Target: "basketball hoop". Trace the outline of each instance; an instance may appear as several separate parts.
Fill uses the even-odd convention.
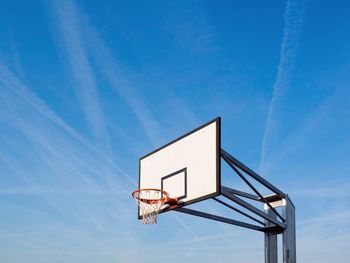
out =
[[[165,204],[169,204],[171,209],[172,208],[176,207],[177,202],[177,198],[170,198],[168,193],[166,191],[158,189],[139,189],[132,192],[132,196],[136,201],[140,209],[142,220],[141,218],[142,223],[147,224],[156,224],[158,215],[161,209]]]

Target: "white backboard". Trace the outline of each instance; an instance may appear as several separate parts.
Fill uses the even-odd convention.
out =
[[[221,148],[220,141],[220,117],[213,120],[169,143],[141,158],[139,162],[139,189],[150,188],[161,189],[167,191],[172,198],[177,197],[182,205],[186,205],[219,195],[220,193],[220,152]]]

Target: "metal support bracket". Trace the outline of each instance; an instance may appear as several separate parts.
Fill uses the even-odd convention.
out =
[[[258,231],[265,232],[265,228],[264,227],[260,227],[255,225],[243,222],[236,220],[231,219],[203,212],[195,210],[182,207],[178,208],[175,211],[192,215],[208,219],[225,223],[242,227]]]
[[[175,211],[192,215],[237,226],[246,228],[257,231],[263,232],[265,236],[265,263],[277,263],[278,259],[277,234],[283,234],[283,263],[296,263],[295,217],[295,208],[289,197],[280,190],[222,149],[221,150],[221,157],[250,188],[255,194],[248,193],[227,187],[221,185],[221,195],[232,202],[250,212],[250,214],[216,197],[212,197],[212,199],[249,219],[254,221],[261,226],[228,218],[199,211],[183,207],[179,207],[173,210]],[[263,196],[243,174],[244,173],[268,189],[274,193],[268,196]],[[264,204],[264,211],[242,199],[243,198],[259,202],[259,204]],[[277,211],[276,207],[282,207],[282,215]],[[251,213],[261,218],[259,219],[251,215]]]
[[[238,197],[233,194],[231,194],[224,189],[222,189],[221,192],[223,196],[252,212],[257,215],[262,217],[271,223],[284,229],[285,228],[285,224],[281,223],[276,219],[272,217],[260,210],[255,207],[242,199]]]
[[[228,159],[236,166],[243,171],[249,175],[257,181],[273,192],[277,194],[282,198],[286,197],[285,196],[285,194],[280,190],[276,187],[260,176],[252,170],[239,161],[231,155],[225,151],[226,150],[221,149],[221,153],[223,158],[227,158]]]

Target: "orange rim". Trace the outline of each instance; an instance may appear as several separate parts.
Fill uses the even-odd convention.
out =
[[[170,198],[168,192],[166,192],[166,191],[154,188],[145,188],[143,189],[138,189],[132,192],[132,197],[137,200],[147,204],[163,203],[164,204],[173,204],[171,205],[177,204],[177,198]],[[161,192],[162,195],[164,195],[164,197],[154,199],[140,198],[136,195],[142,192],[144,191],[156,191]]]

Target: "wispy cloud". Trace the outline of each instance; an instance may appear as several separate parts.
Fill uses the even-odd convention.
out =
[[[346,85],[338,87],[333,94],[324,99],[317,107],[306,116],[297,129],[296,129],[288,136],[284,139],[280,147],[274,151],[273,158],[265,159],[264,166],[265,172],[268,172],[273,165],[273,163],[279,163],[285,158],[296,152],[307,145],[306,141],[319,132],[328,132],[331,128],[330,122],[335,121],[334,116],[345,116],[347,119],[350,115],[348,102],[345,98],[349,97],[349,91]],[[343,143],[342,143],[343,147],[350,147]],[[342,125],[338,121],[337,126]],[[344,131],[345,134],[348,131]]]
[[[123,100],[125,101],[137,118],[147,136],[151,143],[155,146],[159,145],[162,137],[160,133],[161,127],[158,120],[155,119],[153,115],[152,108],[146,105],[141,98],[141,95],[139,91],[143,88],[140,84],[136,84],[130,79],[133,79],[133,74],[123,69],[123,68],[114,57],[114,55],[97,32],[92,26],[86,24],[84,26],[87,39],[91,49],[92,54],[99,68],[110,84]]]
[[[292,190],[293,195],[298,196],[296,197],[319,198],[326,198],[330,200],[341,198],[348,198],[350,195],[350,184],[346,185],[342,184],[340,185],[331,185],[327,187],[321,187],[315,188],[311,186],[305,187],[301,189],[300,188]]]
[[[137,239],[131,230],[135,224],[133,213],[128,212],[132,201],[125,189],[132,189],[137,184],[134,180],[114,163],[110,159],[107,154],[83,138],[59,117],[16,76],[4,65],[0,63],[0,100],[1,104],[0,117],[1,130],[0,141],[0,167],[2,182],[0,189],[2,211],[0,215],[3,219],[2,223],[6,224],[6,214],[11,214],[12,218],[17,218],[19,226],[14,227],[10,226],[2,231],[2,237],[6,236],[6,247],[2,246],[0,254],[4,253],[10,257],[11,246],[17,246],[19,241],[22,248],[17,250],[13,258],[17,259],[23,254],[33,253],[33,259],[40,255],[39,251],[48,256],[61,253],[63,258],[72,258],[75,252],[70,250],[65,244],[79,241],[79,245],[95,248],[97,253],[118,253],[112,244],[108,244],[94,233],[98,232],[103,233],[107,227],[111,231],[117,232],[115,222],[123,222],[123,228],[125,232],[119,234],[123,239],[124,245],[133,247]],[[26,224],[19,224],[26,220]],[[52,237],[49,241],[48,234]]]
[[[2,178],[10,178],[17,183],[10,188],[3,185],[0,191],[3,197],[7,196],[5,200],[16,200],[25,193],[27,201],[39,196],[50,209],[51,216],[56,215],[55,219],[49,218],[50,224],[56,224],[62,220],[63,227],[69,229],[72,222],[80,221],[80,228],[86,236],[90,234],[84,228],[89,225],[94,229],[100,228],[96,215],[92,215],[90,211],[81,206],[84,199],[94,196],[95,200],[114,198],[116,190],[118,196],[126,184],[120,176],[124,176],[136,185],[132,179],[116,165],[110,162],[106,155],[87,142],[82,138],[56,115],[39,99],[32,93],[10,72],[1,63],[0,70],[0,84],[1,90],[0,97],[1,105],[0,120],[2,131],[8,126],[11,130],[11,136],[1,136],[0,165]],[[113,208],[117,211],[124,211],[126,203],[122,202]],[[5,212],[12,208],[2,206]],[[60,235],[64,237],[67,231],[63,231]],[[124,192],[123,198],[130,196]],[[32,213],[37,213],[34,205]],[[103,172],[99,167],[105,167]],[[123,227],[127,228],[127,224]],[[22,233],[22,237],[26,234]]]
[[[55,125],[56,125],[62,129],[76,140],[85,147],[91,151],[97,153],[96,158],[103,159],[101,160],[107,161],[114,167],[124,176],[134,184],[136,185],[135,180],[130,177],[130,176],[108,157],[108,155],[103,151],[89,142],[83,137],[78,133],[55,113],[51,109],[45,102],[40,99],[28,88],[22,83],[20,79],[13,74],[7,67],[0,62],[0,84],[5,88],[10,90],[19,97],[38,113],[46,118]]]
[[[327,212],[322,211],[320,214],[314,214],[312,218],[306,219],[302,221],[298,225],[297,241],[298,243],[298,260],[301,262],[316,262],[325,263],[329,262],[329,257],[331,256],[333,262],[346,263],[350,255],[349,248],[350,232],[349,224],[350,216],[350,212],[349,208],[343,208],[342,211],[334,212],[330,206]],[[321,248],[328,248],[326,249],[319,249]]]
[[[201,9],[201,3],[194,2],[179,6],[170,4],[169,13],[166,14],[167,18],[164,27],[172,34],[172,39],[178,47],[187,53],[195,56],[204,54],[207,55],[218,50],[218,47],[216,41],[216,33],[215,28],[211,25],[203,12],[193,12],[193,9]]]
[[[92,130],[100,145],[107,148],[110,152],[110,140],[102,107],[99,101],[99,95],[96,78],[90,62],[88,56],[84,42],[82,29],[80,25],[80,15],[74,1],[61,1],[59,2],[52,2],[50,6],[57,21],[57,26],[54,32],[57,39],[61,40],[61,43],[65,50],[74,79],[73,85],[87,122]]]
[[[107,46],[87,17],[74,1],[67,1],[63,6],[62,3],[53,3],[51,7],[57,19],[57,23],[59,30],[54,33],[61,37],[65,48],[76,83],[76,90],[87,120],[94,131],[95,135],[105,144],[109,143],[109,138],[101,106],[98,99],[98,93],[95,75],[91,64],[94,62],[99,70],[118,94],[126,103],[137,118],[148,138],[154,146],[158,146],[161,141],[161,134],[159,133],[161,126],[158,121],[153,116],[152,108],[148,106],[143,102],[140,85],[132,81],[135,76],[131,72],[125,71],[115,58],[113,53]],[[89,60],[91,54],[92,61]]]
[[[165,82],[160,89],[158,82],[153,87],[147,86],[147,77],[151,78],[154,77],[153,72],[150,74],[143,69],[137,71],[138,68],[131,70],[123,65],[118,57],[118,52],[110,48],[99,31],[88,19],[81,20],[81,26],[84,33],[84,39],[91,55],[91,57],[100,73],[128,106],[137,119],[147,137],[153,146],[158,146],[166,141],[161,133],[165,130],[164,126],[172,124],[175,118],[180,118],[191,125],[198,124],[197,118],[189,106],[184,101],[179,99],[171,89],[170,84]],[[147,99],[150,94],[158,96],[162,98],[159,104],[150,103]],[[174,36],[183,37],[183,32],[174,32]],[[196,28],[206,28],[209,26],[199,23]],[[203,38],[207,33],[201,32],[196,34],[199,38],[202,34]],[[175,16],[173,14],[168,16]]]
[[[39,99],[32,93],[10,72],[0,63],[0,85],[4,88],[15,93],[8,93],[7,97],[4,89],[2,93],[3,99],[3,108],[1,116],[2,121],[11,127],[20,134],[25,135],[27,139],[34,144],[33,149],[37,149],[36,153],[41,162],[41,166],[49,169],[52,176],[62,182],[69,183],[73,186],[75,181],[71,181],[68,177],[73,174],[77,176],[78,181],[76,186],[79,185],[79,181],[84,181],[91,189],[86,191],[96,191],[102,193],[109,191],[115,186],[114,179],[110,177],[112,170],[117,170],[119,174],[128,179],[131,183],[136,185],[136,182],[117,165],[109,160],[106,154],[97,149],[85,140],[55,114]],[[17,170],[23,168],[17,167],[13,162],[17,160],[6,154],[1,156],[3,161],[7,161],[9,167],[16,169],[18,174],[26,174],[25,170]],[[18,146],[23,142],[2,136],[3,145],[8,144],[11,149],[26,149]],[[103,162],[104,166],[108,167],[109,171],[103,172],[92,164],[95,162]],[[104,178],[107,183],[103,190],[100,183],[94,182],[96,176]],[[28,104],[22,103],[12,95],[17,96]],[[52,191],[52,189],[41,189],[43,193]],[[33,185],[28,189],[37,189],[37,185]],[[30,110],[25,111],[28,106]],[[56,163],[60,163],[59,167]],[[32,180],[31,176],[28,180]],[[56,187],[57,185],[49,185]],[[37,193],[41,193],[39,189]],[[58,185],[64,187],[64,185]]]
[[[295,63],[300,36],[302,31],[303,17],[304,10],[301,1],[297,0],[287,0],[284,17],[284,24],[285,22],[283,37],[280,52],[280,59],[278,67],[276,79],[274,85],[273,84],[272,97],[269,105],[265,127],[263,135],[260,165],[260,171],[262,172],[264,168],[264,163],[268,149],[268,142],[271,137],[272,131],[277,128],[275,112],[278,108],[278,101],[281,99],[282,93],[288,89],[290,80],[295,67]]]

